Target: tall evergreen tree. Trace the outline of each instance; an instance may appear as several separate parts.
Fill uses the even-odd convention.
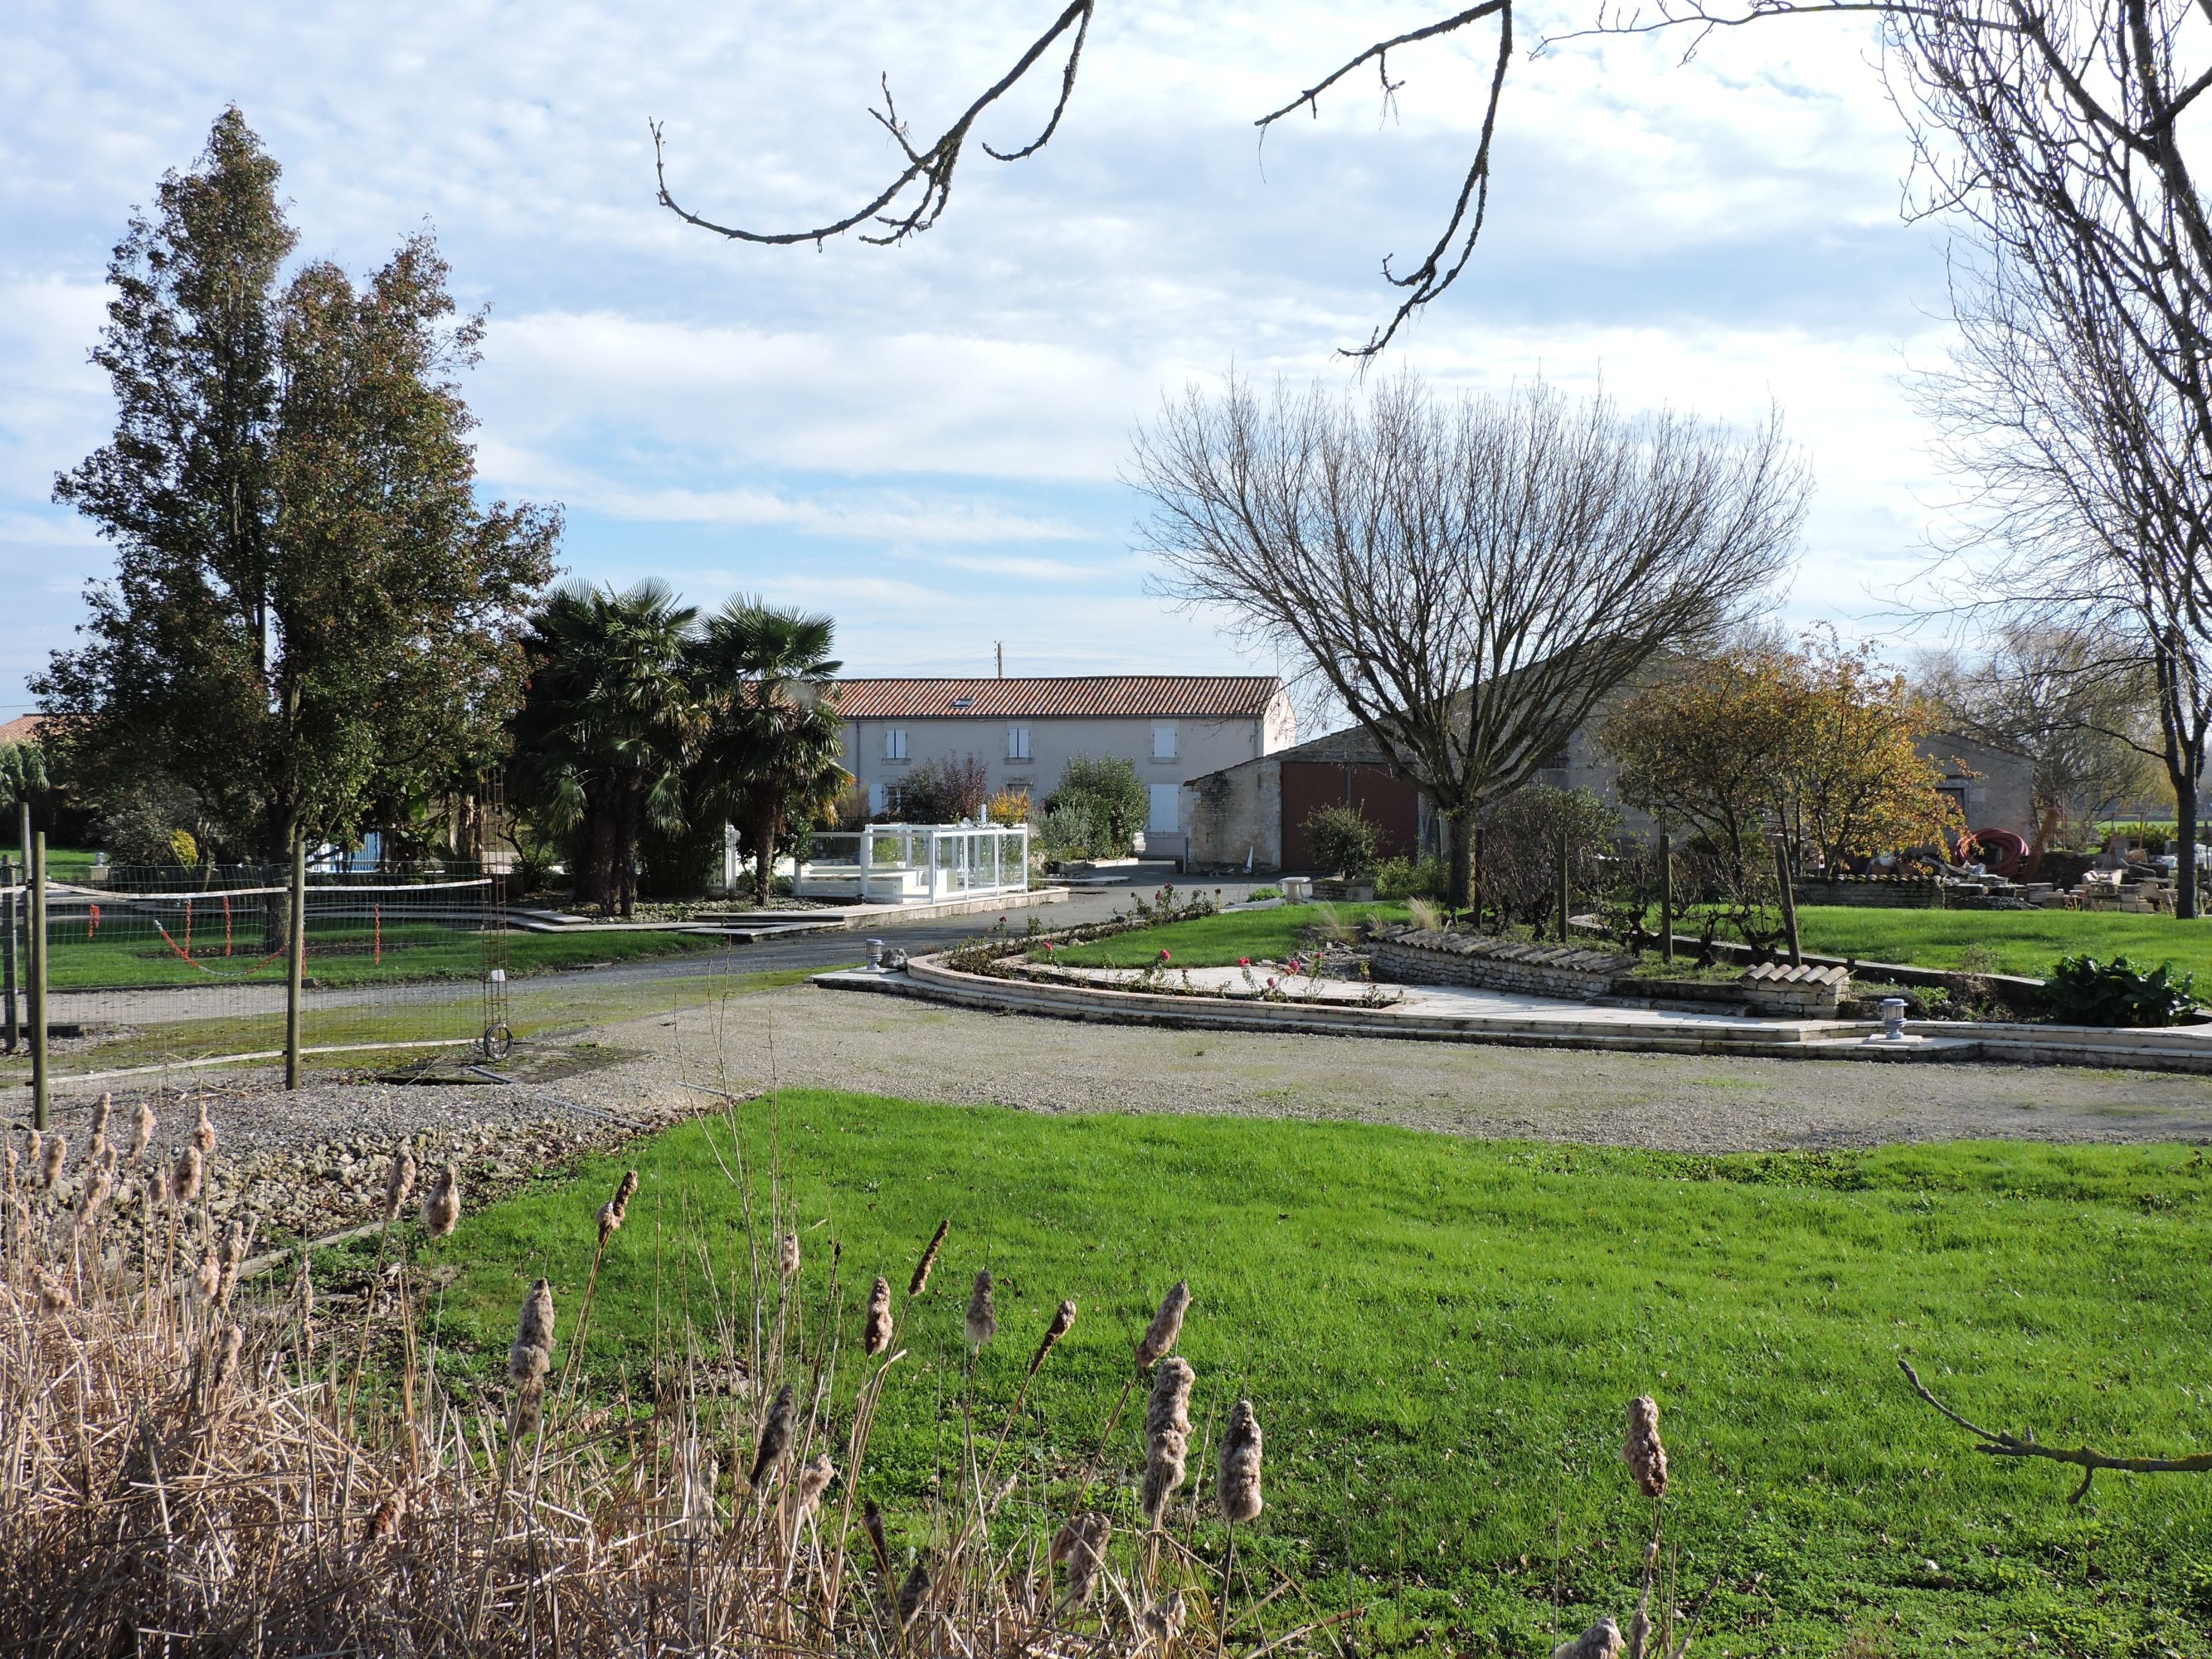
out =
[[[83,645],[56,654],[37,687],[69,770],[94,797],[129,792],[134,780],[162,775],[196,795],[241,852],[277,857],[299,831],[350,840],[372,807],[477,774],[490,763],[521,690],[523,620],[532,598],[551,577],[560,520],[545,508],[476,504],[470,415],[454,379],[477,359],[481,319],[455,319],[446,265],[427,234],[410,239],[362,286],[325,262],[283,276],[296,239],[276,198],[277,167],[234,107],[218,118],[198,166],[162,180],[154,215],[135,216],[109,267],[116,297],[94,361],[108,374],[119,410],[113,439],[57,482],[56,496],[89,516],[117,549],[114,580],[90,586]]]

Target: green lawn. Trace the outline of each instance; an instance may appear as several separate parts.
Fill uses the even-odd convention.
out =
[[[1347,927],[1370,917],[1401,922],[1408,919],[1407,908],[1401,902],[1323,905],[1287,905],[1263,910],[1229,912],[1135,931],[1092,943],[1060,949],[1051,957],[1061,965],[1091,967],[1137,967],[1157,960],[1160,949],[1169,949],[1175,965],[1196,967],[1235,965],[1241,958],[1280,960],[1306,943],[1305,933],[1331,917]]]
[[[283,955],[265,949],[258,929],[237,928],[226,950],[220,919],[204,919],[191,939],[188,962],[181,930],[173,927],[171,939],[110,912],[95,932],[88,920],[55,921],[51,933],[50,982],[58,990],[219,984],[229,981],[282,984],[286,970]],[[318,923],[310,915],[307,974],[316,984],[337,987],[375,983],[480,979],[485,969],[484,937],[457,927],[394,922],[377,932],[350,921]],[[721,950],[726,941],[709,936],[664,932],[511,933],[507,937],[507,968],[511,977],[547,973],[595,963],[612,963]]]
[[[2212,994],[2212,921],[2181,922],[2169,917],[2119,913],[2049,911],[1887,910],[1844,906],[1806,906],[1799,911],[1802,942],[1808,951],[1940,969],[1958,967],[1969,947],[1978,945],[1995,957],[1997,971],[2044,977],[2060,957],[2085,951],[2104,959],[2122,953],[2142,968],[2171,960],[2181,969],[2197,973]]]
[[[1126,1370],[1131,1340],[1170,1281],[1188,1275],[1196,1298],[1182,1346],[1200,1376],[1192,1411],[1203,1438],[1240,1392],[1254,1399],[1267,1435],[1267,1509],[1247,1550],[1325,1608],[1353,1595],[1374,1613],[1363,1647],[1540,1656],[1563,1634],[1605,1609],[1626,1617],[1650,1509],[1632,1493],[1616,1454],[1625,1401],[1644,1390],[1659,1398],[1675,1478],[1668,1509],[1689,1587],[1722,1579],[1700,1653],[1832,1656],[1855,1628],[1884,1636],[1869,1654],[1960,1653],[2212,1656],[2212,1479],[2101,1476],[2087,1504],[2069,1507],[2069,1471],[1990,1460],[1902,1387],[1900,1354],[1966,1415],[2063,1442],[2168,1450],[2212,1446],[2212,1300],[2206,1276],[2212,1170],[2201,1150],[1964,1145],[1856,1153],[1708,1158],[1474,1142],[1352,1125],[1135,1115],[1053,1116],[798,1092],[669,1132],[469,1218],[428,1256],[442,1291],[445,1361],[495,1371],[529,1279],[552,1278],[567,1337],[592,1251],[594,1213],[625,1162],[645,1180],[602,1275],[590,1360],[598,1380],[691,1340],[710,1348],[748,1279],[734,1169],[751,1171],[759,1207],[772,1156],[805,1228],[805,1316],[818,1322],[832,1270],[840,1276],[851,1344],[870,1279],[880,1271],[902,1287],[921,1244],[944,1216],[953,1228],[928,1297],[899,1312],[910,1358],[894,1375],[862,1485],[910,1538],[930,1482],[957,1477],[960,1310],[975,1269],[995,1272],[1002,1330],[975,1378],[977,1415],[995,1424],[1055,1301],[1078,1297],[1081,1316],[1033,1391],[1014,1452],[1025,1480],[1012,1524],[1050,1529]],[[1125,1426],[1111,1462],[1125,1512],[1138,1442]],[[856,1370],[852,1349],[829,1395],[842,1433]],[[1202,1526],[1196,1547],[1218,1560],[1218,1534]]]

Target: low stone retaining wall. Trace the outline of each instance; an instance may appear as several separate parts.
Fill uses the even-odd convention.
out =
[[[1377,937],[1371,948],[1372,963],[1378,976],[1408,984],[1446,985],[1583,1000],[1609,994],[1614,980],[1637,965],[1634,957],[1566,945],[1528,944],[1428,930],[1411,930]]]
[[[1802,966],[1767,963],[1750,968],[1739,982],[1738,988],[1753,1012],[1765,1016],[1801,1019],[1832,1019],[1838,1016],[1839,1000],[1850,987],[1850,973],[1841,967]]]

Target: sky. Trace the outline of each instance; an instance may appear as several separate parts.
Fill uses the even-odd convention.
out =
[[[749,247],[687,228],[655,204],[649,118],[665,123],[672,190],[696,212],[762,228],[799,228],[861,204],[896,171],[896,149],[868,113],[886,74],[902,118],[927,136],[1007,68],[1057,8],[1048,0],[829,5],[790,0],[641,8],[570,3],[294,4],[14,0],[0,93],[0,720],[31,706],[24,679],[69,640],[109,550],[51,495],[53,477],[104,441],[113,409],[88,354],[101,323],[108,251],[167,169],[190,166],[223,106],[236,102],[277,161],[301,252],[365,274],[427,224],[451,262],[456,297],[489,319],[482,363],[468,378],[483,496],[560,504],[568,574],[621,586],[653,574],[708,606],[739,591],[831,612],[850,672],[931,674],[1011,673],[1273,671],[1207,614],[1184,614],[1152,591],[1127,469],[1132,435],[1182,388],[1237,373],[1357,389],[1358,372],[1335,354],[1389,314],[1379,262],[1434,240],[1471,154],[1495,36],[1479,28],[1392,55],[1393,109],[1365,73],[1261,143],[1252,122],[1371,42],[1442,15],[1441,3],[1102,0],[1072,106],[1050,146],[1017,165],[969,156],[938,228],[904,246]],[[1515,59],[1504,102],[1489,224],[1467,276],[1401,333],[1387,362],[1447,389],[1504,391],[1529,378],[1750,425],[1778,404],[1818,483],[1784,620],[1876,629],[1921,572],[1941,484],[1901,377],[1944,350],[1942,230],[1899,216],[1905,147],[1861,21],[1795,21],[1716,37],[1685,65],[1686,38],[1570,42]],[[1058,82],[1055,71],[984,118],[981,135],[1003,147],[1028,141]],[[1589,22],[1592,0],[1520,13],[1520,42]]]

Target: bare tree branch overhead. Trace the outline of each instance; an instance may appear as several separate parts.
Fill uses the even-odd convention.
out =
[[[1072,97],[1097,0],[1072,0],[1001,77],[975,99],[926,149],[918,149],[898,113],[884,75],[883,107],[869,113],[898,143],[905,164],[890,183],[865,204],[842,216],[798,231],[760,231],[711,219],[679,204],[668,186],[666,134],[660,121],[652,122],[658,201],[686,223],[732,240],[776,246],[817,244],[851,232],[874,246],[897,244],[931,228],[948,205],[955,171],[971,139],[993,160],[1014,162],[1036,155],[1054,137]],[[1408,318],[1455,283],[1472,255],[1486,216],[1496,123],[1513,48],[1512,0],[1480,0],[1479,4],[1371,45],[1254,124],[1263,131],[1300,109],[1318,117],[1321,97],[1356,70],[1373,63],[1386,106],[1401,84],[1388,78],[1389,53],[1450,35],[1495,16],[1499,33],[1478,143],[1442,231],[1418,264],[1401,276],[1385,256],[1381,270],[1385,281],[1407,293],[1387,323],[1377,326],[1364,345],[1341,349],[1343,356],[1366,359],[1382,352]],[[1065,40],[1060,88],[1049,118],[1036,137],[1017,149],[1000,150],[975,135],[976,120],[1024,82]]]

